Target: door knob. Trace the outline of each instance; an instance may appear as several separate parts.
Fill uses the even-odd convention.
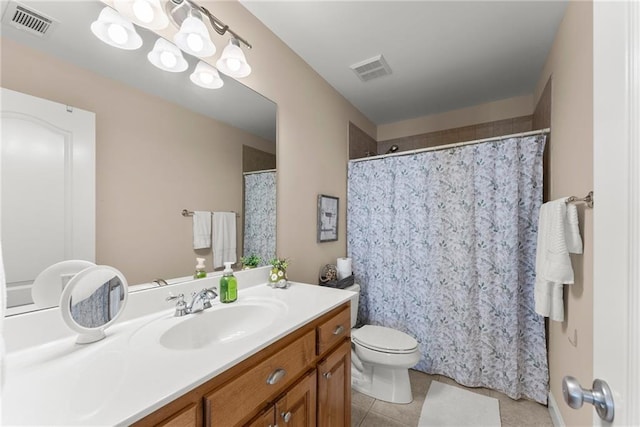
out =
[[[592,390],[584,389],[574,377],[568,376],[563,377],[562,387],[563,397],[566,403],[572,408],[576,409],[581,408],[584,402],[592,404],[595,406],[597,414],[604,420],[610,422],[614,420],[614,403],[612,393],[608,385],[605,381],[598,379],[593,381]]]

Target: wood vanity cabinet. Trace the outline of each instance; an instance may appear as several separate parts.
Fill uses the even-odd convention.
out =
[[[289,390],[263,413],[247,424],[248,427],[273,427],[284,424],[288,427],[311,427],[316,426],[316,372],[314,369]]]
[[[351,350],[350,341],[344,340],[339,346],[317,365],[318,383],[318,410],[317,417],[319,426],[342,427],[349,427],[351,423],[351,360]]]
[[[218,427],[237,426],[266,427],[270,426],[331,427],[349,426],[351,415],[351,395],[350,372],[351,365],[350,328],[350,302],[344,304],[315,320],[310,322],[207,382],[133,424],[137,426],[213,426]]]

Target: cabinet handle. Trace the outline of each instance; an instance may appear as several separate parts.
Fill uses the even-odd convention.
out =
[[[333,334],[335,335],[339,335],[343,333],[344,331],[344,327],[341,325],[339,325],[334,329]]]
[[[287,423],[291,420],[292,414],[290,411],[289,412],[283,413],[281,413],[281,417],[282,417],[285,423]]]
[[[270,374],[266,381],[268,385],[273,385],[280,381],[286,374],[286,372],[284,369],[278,368]]]
[[[331,372],[327,372],[323,374],[323,377],[327,379],[330,379],[332,377],[332,373]]]

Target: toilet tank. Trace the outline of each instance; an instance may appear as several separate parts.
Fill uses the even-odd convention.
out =
[[[358,307],[359,302],[360,284],[355,284],[344,289],[355,293],[351,298],[351,328],[355,327],[357,321]]]

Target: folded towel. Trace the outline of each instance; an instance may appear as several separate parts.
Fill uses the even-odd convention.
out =
[[[211,248],[212,230],[212,226],[211,221],[212,215],[210,211],[194,211],[193,218],[193,243],[194,249]]]
[[[224,262],[236,263],[236,216],[234,212],[214,212],[213,217],[213,269],[222,267]]]
[[[537,244],[536,262],[535,309],[537,313],[556,321],[564,321],[563,292],[563,284],[574,284],[574,276],[569,253],[582,253],[582,242],[578,227],[577,210],[574,205],[567,205],[565,198],[543,204],[540,209]]]
[[[583,247],[581,237],[579,232],[579,228],[577,212],[577,207],[571,203],[566,206],[567,211],[565,217],[564,232],[565,230],[565,239],[569,253],[581,254],[583,251]]]

